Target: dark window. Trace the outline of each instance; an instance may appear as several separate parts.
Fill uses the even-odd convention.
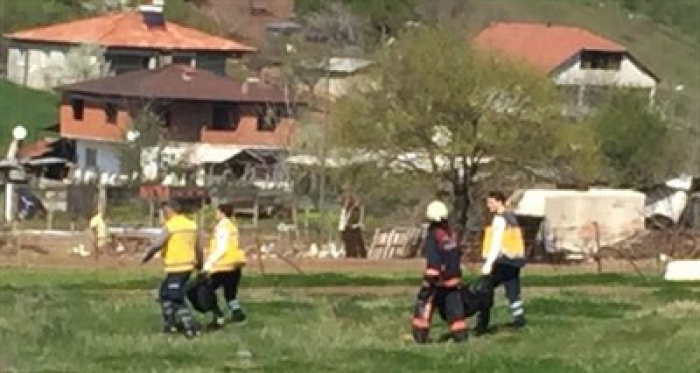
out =
[[[175,64],[191,66],[194,59],[192,56],[180,55],[174,55],[172,59],[172,63]]]
[[[117,122],[118,111],[116,105],[108,103],[106,103],[104,109],[107,123],[116,124]]]
[[[282,115],[282,110],[268,106],[259,110],[258,117],[258,131],[275,131],[281,119]]]
[[[237,127],[239,119],[237,112],[234,106],[222,104],[217,104],[213,106],[212,117],[212,129],[219,130],[235,130]]]
[[[85,164],[86,168],[96,168],[97,166],[97,149],[91,148],[86,148],[85,151]]]
[[[584,69],[611,70],[618,70],[620,69],[623,56],[622,53],[599,52],[593,51],[585,51],[581,53],[581,68]]]
[[[172,119],[171,112],[170,108],[164,108],[161,113],[162,127],[167,128],[171,128],[172,124]]]
[[[74,120],[82,121],[84,117],[84,100],[80,99],[73,99],[71,102],[73,117]]]

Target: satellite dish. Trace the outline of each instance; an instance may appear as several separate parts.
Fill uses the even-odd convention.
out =
[[[27,129],[20,125],[14,128],[12,133],[15,140],[23,140],[27,137],[28,133]]]

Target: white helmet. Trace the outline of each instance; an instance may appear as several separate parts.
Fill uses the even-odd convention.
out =
[[[439,222],[448,219],[448,208],[443,202],[439,201],[433,201],[427,206],[426,216],[429,221],[435,222]]]

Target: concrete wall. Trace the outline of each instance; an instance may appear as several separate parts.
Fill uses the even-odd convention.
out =
[[[629,86],[649,88],[654,88],[657,84],[653,77],[646,72],[626,55],[622,58],[620,70],[581,69],[581,63],[580,56],[578,56],[552,74],[555,83],[563,85],[578,85],[582,84],[603,85],[612,85]]]
[[[65,65],[66,56],[72,46],[64,44],[44,43],[26,43],[11,41],[8,52],[7,71],[8,80],[20,85],[24,85],[36,89],[42,89],[47,90],[59,85],[73,83],[67,80]],[[174,56],[193,56],[192,65],[198,68],[212,71],[220,75],[225,75],[227,54],[211,52],[172,52],[162,53],[156,50],[119,49],[115,50],[109,49],[106,53],[106,59],[111,65],[112,71],[122,73],[147,67],[156,68],[171,63]]]
[[[118,143],[100,141],[78,140],[76,143],[76,152],[78,167],[82,169],[88,169],[90,168],[87,162],[87,153],[92,150],[96,152],[97,169],[103,173],[119,173],[120,169],[120,153]]]
[[[7,73],[8,80],[20,85],[25,85],[37,89],[48,89],[58,85],[67,83],[62,79],[65,69],[65,57],[69,49],[67,46],[43,44],[10,43],[8,54]]]

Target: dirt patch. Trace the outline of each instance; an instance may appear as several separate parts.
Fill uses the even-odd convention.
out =
[[[139,257],[135,255],[114,257],[103,255],[98,258],[90,257],[80,257],[71,253],[67,250],[57,250],[44,254],[33,251],[22,250],[11,254],[0,254],[0,266],[15,266],[33,268],[86,269],[119,268],[139,268]],[[421,273],[424,265],[424,259],[398,259],[376,260],[348,259],[292,259],[293,264],[306,273],[318,273],[322,272],[384,274],[415,272],[417,275]],[[530,264],[525,269],[525,274],[547,274],[552,275],[597,273],[597,267],[595,263],[579,263],[562,265]],[[280,259],[268,258],[261,261],[249,259],[247,270],[252,273],[293,273],[297,270],[291,265]],[[621,260],[604,261],[602,268],[604,273],[634,273],[635,269],[627,261]],[[644,272],[659,272],[661,269],[655,260],[636,261],[637,266]],[[465,268],[465,274],[478,274],[480,270],[480,263],[468,263]],[[159,268],[157,260],[147,267]]]
[[[76,231],[75,234],[57,238],[48,238],[35,235],[22,240],[22,250],[7,246],[0,247],[0,266],[19,266],[35,268],[135,268],[139,266],[140,255],[131,251],[127,254],[111,254],[101,253],[98,258],[94,256],[82,257],[73,253],[72,248],[83,241],[84,235]],[[414,272],[418,274],[422,272],[424,259],[413,259],[365,260],[357,259],[309,259],[295,258],[289,260],[306,273],[330,272],[341,273],[361,273],[384,274]],[[550,274],[597,273],[597,265],[594,261],[569,264],[531,264],[526,267],[525,274]],[[294,266],[278,258],[266,258],[261,261],[250,257],[247,270],[254,273],[296,273]],[[612,259],[602,261],[603,272],[612,273],[632,273],[636,270],[627,260]],[[660,267],[656,260],[649,259],[635,261],[635,265],[643,271],[659,271]],[[465,273],[478,274],[480,270],[480,263],[474,262],[466,265]],[[157,268],[157,261],[149,265]]]

